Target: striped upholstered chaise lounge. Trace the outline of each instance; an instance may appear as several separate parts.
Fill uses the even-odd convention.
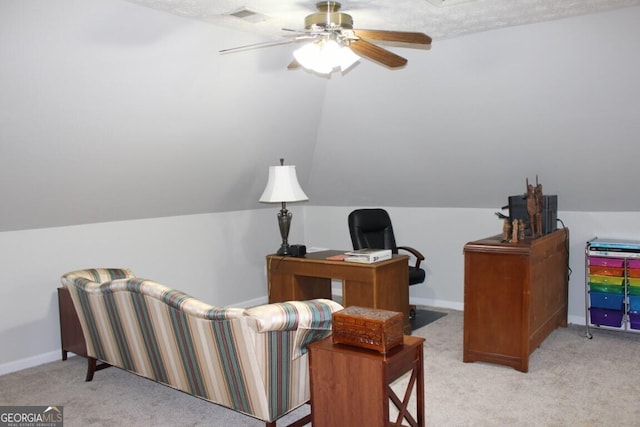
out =
[[[68,273],[62,276],[62,282],[69,290],[82,327],[90,359],[86,381],[92,380],[97,361],[121,368],[141,376],[264,421],[267,426],[275,427],[276,420],[309,400],[309,386],[307,344],[331,334],[331,313],[343,308],[331,300],[318,300],[270,304],[248,309],[215,307],[153,281],[135,277],[129,269],[88,269]],[[305,425],[311,418],[307,415],[293,425]]]

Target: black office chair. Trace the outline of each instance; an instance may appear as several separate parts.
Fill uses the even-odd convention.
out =
[[[390,217],[384,209],[376,208],[358,209],[351,212],[348,217],[348,224],[351,238],[354,250],[366,248],[379,249],[391,249],[393,254],[398,254],[398,250],[403,250],[408,252],[415,257],[415,265],[409,265],[409,286],[424,282],[426,274],[424,269],[420,268],[420,264],[425,258],[419,251],[411,247],[405,246],[397,246]],[[415,306],[410,306],[410,319],[415,316]]]

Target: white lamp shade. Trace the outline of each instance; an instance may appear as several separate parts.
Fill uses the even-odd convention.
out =
[[[259,201],[265,203],[295,202],[308,200],[308,198],[300,186],[296,173],[295,166],[291,165],[284,165],[282,166],[270,166],[268,180],[266,187]]]
[[[345,71],[355,64],[361,58],[345,46],[341,46],[334,40],[327,40],[321,39],[305,45],[295,51],[293,55],[296,60],[303,68],[314,71],[320,74],[330,74],[334,69],[339,67],[341,71]]]

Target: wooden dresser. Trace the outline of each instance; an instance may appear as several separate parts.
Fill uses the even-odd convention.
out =
[[[467,243],[464,248],[465,270],[463,362],[482,361],[510,366],[522,372],[528,372],[529,356],[553,330],[560,326],[567,326],[569,229],[562,229],[534,239],[529,238],[517,243],[501,243],[502,235]]]

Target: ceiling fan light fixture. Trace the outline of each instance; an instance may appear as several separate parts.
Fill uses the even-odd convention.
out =
[[[369,29],[353,29],[353,20],[350,15],[340,12],[341,4],[336,1],[321,1],[315,4],[318,12],[308,15],[305,19],[305,30],[301,31],[293,29],[284,28],[282,29],[294,33],[285,40],[275,40],[220,50],[221,54],[241,50],[281,44],[296,43],[303,40],[312,41],[293,52],[294,59],[286,68],[291,70],[301,67],[320,75],[328,75],[338,69],[345,72],[363,57],[391,69],[398,69],[404,67],[408,60],[376,44],[378,42],[396,43],[410,47],[423,47],[431,44],[432,38],[423,33],[415,32]],[[448,2],[477,1],[478,0],[426,0],[431,2],[435,1]]]
[[[302,67],[320,74],[329,74],[338,68],[343,72],[347,70],[359,61],[360,57],[351,50],[347,46],[341,45],[335,40],[330,38],[321,38],[305,45],[294,51],[294,58]]]

